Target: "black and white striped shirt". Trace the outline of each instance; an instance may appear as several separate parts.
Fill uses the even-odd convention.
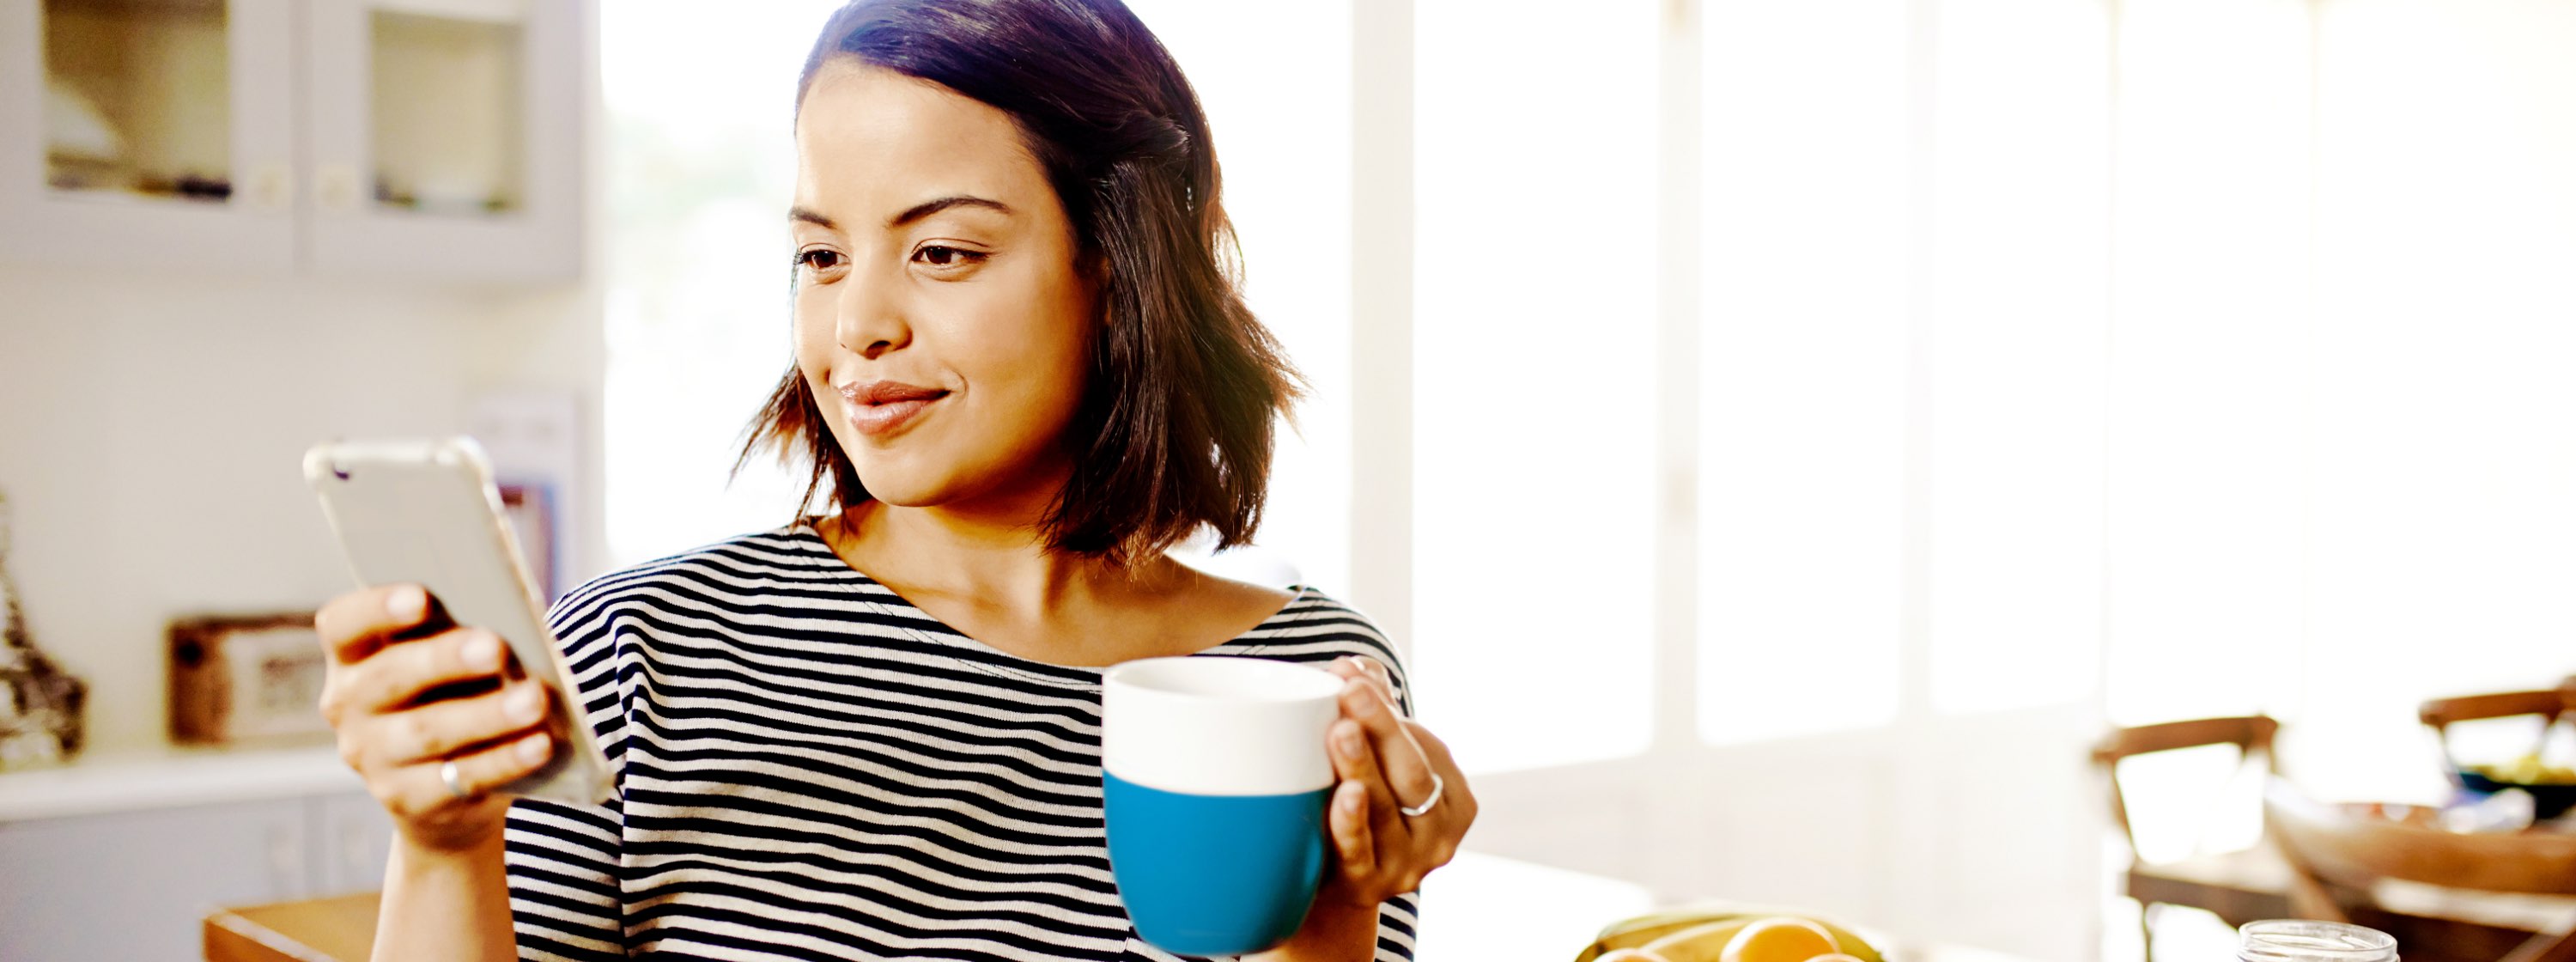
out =
[[[1058,666],[1017,657],[966,637],[844,563],[806,523],[731,539],[598,578],[560,599],[549,614],[596,732],[615,769],[620,798],[597,808],[519,800],[506,819],[506,864],[521,959],[675,958],[861,960],[1173,960],[1136,938],[1110,876],[1103,830],[1099,722],[1101,669]],[[1252,631],[1199,654],[1321,663],[1355,653],[1384,661],[1410,710],[1401,663],[1373,625],[1353,610],[1307,588]],[[1411,960],[1418,892],[1381,906],[1377,959]]]

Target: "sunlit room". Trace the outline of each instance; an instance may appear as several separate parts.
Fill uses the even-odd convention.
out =
[[[2576,138],[2576,0],[1363,0],[1306,4],[1109,0],[0,0],[0,962],[713,959],[1507,962],[2576,962]]]

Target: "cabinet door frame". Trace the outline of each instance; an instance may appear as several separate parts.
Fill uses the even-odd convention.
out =
[[[591,67],[578,0],[307,0],[303,49],[307,65],[305,130],[311,173],[304,181],[311,214],[307,263],[316,274],[418,277],[500,281],[570,280],[579,276],[583,262],[585,74]],[[376,10],[487,20],[518,14],[521,35],[522,205],[502,214],[457,216],[384,208],[372,200],[372,15]]]
[[[0,256],[16,262],[93,266],[137,257],[151,264],[282,275],[294,269],[297,220],[294,205],[296,0],[224,0],[229,69],[231,200],[214,202],[54,190],[47,182],[45,158],[47,85],[44,50],[44,0],[0,0]]]

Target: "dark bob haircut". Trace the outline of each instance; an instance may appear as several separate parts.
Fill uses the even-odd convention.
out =
[[[804,65],[797,105],[824,64],[843,57],[939,84],[1009,114],[1071,220],[1084,266],[1099,278],[1103,324],[1091,347],[1089,383],[1064,440],[1075,457],[1071,477],[1043,522],[1047,547],[1129,563],[1157,555],[1206,524],[1224,547],[1247,543],[1261,520],[1276,421],[1300,392],[1300,382],[1277,343],[1240,296],[1240,252],[1221,202],[1219,169],[1196,94],[1158,39],[1118,0],[857,0],[831,16]],[[848,456],[837,445],[805,380],[793,362],[749,428],[735,470],[766,448],[792,469],[811,466],[800,519],[829,483],[843,510],[870,499]]]

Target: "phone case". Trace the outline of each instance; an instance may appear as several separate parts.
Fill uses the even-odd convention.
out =
[[[486,628],[502,636],[519,665],[550,688],[550,728],[560,747],[549,764],[500,788],[510,795],[595,805],[612,797],[614,776],[579,705],[583,705],[507,522],[486,456],[473,438],[454,439],[338,442],[316,445],[304,457],[304,469],[360,586],[411,583],[426,585],[453,624]]]

